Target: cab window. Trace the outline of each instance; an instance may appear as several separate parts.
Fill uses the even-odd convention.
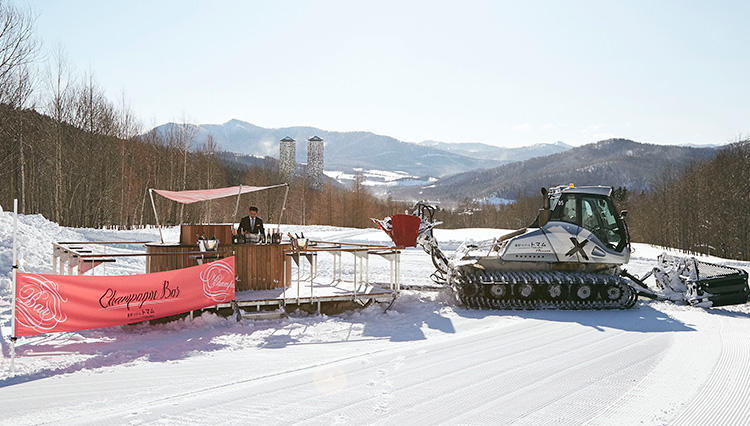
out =
[[[552,214],[550,220],[554,220],[572,223],[578,225],[577,211],[576,206],[576,200],[574,196],[568,195],[564,195],[557,201]]]
[[[625,243],[622,230],[621,230],[615,215],[614,207],[606,198],[592,197],[587,197],[583,196],[581,202],[581,226],[593,233],[599,240],[613,250],[620,250]]]

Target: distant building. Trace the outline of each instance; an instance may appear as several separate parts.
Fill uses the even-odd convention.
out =
[[[307,163],[306,172],[309,185],[314,189],[318,189],[322,188],[323,184],[324,156],[324,141],[316,135],[308,139],[307,152]]]
[[[288,136],[280,140],[279,171],[280,177],[283,182],[290,183],[293,181],[296,173],[296,144],[295,140]]]

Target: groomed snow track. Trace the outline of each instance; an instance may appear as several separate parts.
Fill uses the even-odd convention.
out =
[[[405,291],[386,314],[377,306],[332,317],[293,313],[287,319],[237,322],[210,314],[163,324],[111,328],[19,338],[15,378],[8,375],[8,275],[0,275],[0,330],[2,337],[0,365],[0,424],[261,424],[415,424],[750,424],[750,304],[708,309],[642,300],[629,310],[540,311],[469,309],[451,304],[442,292]],[[49,267],[48,248],[53,240],[156,239],[157,230],[104,231],[61,228],[36,216],[21,217],[23,269],[41,271]],[[433,270],[429,257],[420,250],[403,251],[402,284],[421,286]],[[336,239],[338,234],[356,235],[354,242],[379,241],[383,232],[322,227],[288,228],[312,237]],[[635,243],[637,252],[626,267],[638,276],[648,272],[663,249]],[[437,237],[456,246],[468,235],[479,240],[494,230],[436,230]],[[0,214],[0,264],[9,269],[7,215]],[[118,274],[142,271],[144,265],[133,262],[110,265]],[[705,257],[706,261],[749,269],[750,263]],[[387,280],[388,266],[374,264],[373,278]],[[164,230],[177,236],[177,228]]]

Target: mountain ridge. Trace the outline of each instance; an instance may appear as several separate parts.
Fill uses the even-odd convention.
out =
[[[713,158],[717,151],[713,148],[699,148],[641,143],[626,139],[613,138],[573,148],[567,151],[508,164],[486,170],[461,173],[441,179],[430,185],[417,188],[394,188],[391,194],[396,198],[426,199],[436,201],[456,202],[466,198],[475,199],[497,198],[514,199],[520,195],[533,195],[539,188],[562,184],[623,186],[636,191],[646,189],[663,173],[671,169],[681,169],[691,163]]]
[[[474,158],[489,158],[505,163],[517,161],[521,161],[536,157],[562,152],[574,147],[559,141],[552,143],[539,143],[526,146],[516,147],[504,147],[483,143],[471,142],[473,143],[455,143],[427,140],[419,143],[428,146],[446,151],[456,153]]]
[[[388,136],[366,131],[331,131],[309,126],[297,126],[273,128],[265,128],[239,119],[231,119],[222,124],[182,124],[171,122],[153,128],[151,132],[166,133],[181,126],[189,126],[194,134],[192,144],[194,149],[206,141],[209,135],[213,137],[220,150],[251,155],[268,156],[278,158],[279,140],[286,136],[290,136],[297,141],[296,158],[298,163],[306,163],[306,139],[314,135],[319,136],[325,140],[325,169],[349,171],[357,169],[370,169],[407,172],[412,175],[427,177],[444,177],[458,173],[495,167],[516,159],[507,156],[502,159],[473,155],[427,146],[419,143],[407,142]],[[492,147],[504,152],[518,148],[508,148]],[[525,152],[521,158],[525,158],[534,154]],[[540,154],[546,154],[547,150],[540,150]],[[480,144],[487,147],[492,145]],[[529,148],[530,152],[535,148]]]

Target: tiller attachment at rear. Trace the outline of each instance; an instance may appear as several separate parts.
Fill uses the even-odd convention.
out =
[[[658,264],[652,271],[657,285],[666,298],[673,300],[684,300],[691,305],[705,307],[714,307],[746,303],[750,292],[748,288],[748,275],[746,271],[732,267],[700,261],[692,257],[680,257],[663,254],[658,257]]]

